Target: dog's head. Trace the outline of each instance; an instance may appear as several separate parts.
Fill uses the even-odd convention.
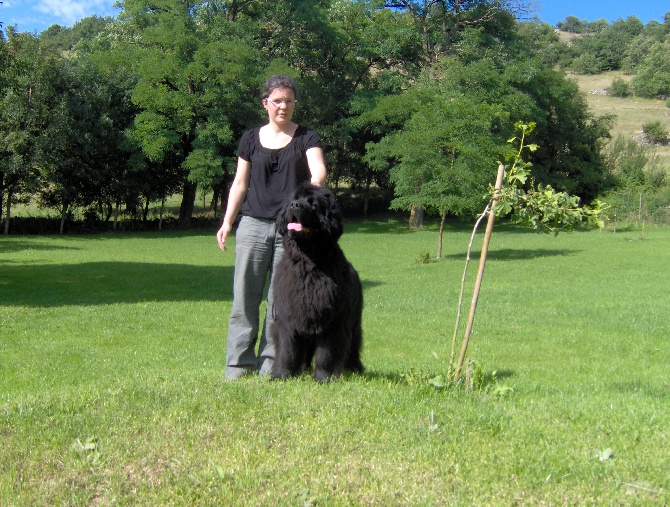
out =
[[[297,241],[327,240],[336,242],[342,234],[343,230],[341,212],[333,194],[328,188],[316,186],[308,183],[302,183],[287,201],[283,210],[277,220],[278,232],[283,236],[287,235]]]

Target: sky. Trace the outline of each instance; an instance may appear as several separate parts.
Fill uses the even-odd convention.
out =
[[[70,28],[77,20],[93,15],[104,16],[115,16],[120,11],[113,7],[114,0],[0,0],[0,20],[4,27],[16,25],[19,32],[39,33],[55,23]],[[581,20],[592,21],[604,19],[611,23],[620,18],[624,19],[631,15],[637,17],[645,24],[652,20],[663,21],[663,15],[670,10],[670,0],[536,0],[539,7],[535,13],[543,21],[553,26],[568,16],[575,16]]]

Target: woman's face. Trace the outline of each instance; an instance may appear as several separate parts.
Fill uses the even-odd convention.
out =
[[[295,108],[295,95],[292,89],[288,88],[275,88],[263,102],[264,106],[268,113],[270,121],[278,124],[282,124],[290,122]]]

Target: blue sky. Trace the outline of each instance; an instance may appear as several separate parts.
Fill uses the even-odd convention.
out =
[[[4,2],[0,7],[0,20],[5,26],[16,25],[19,31],[40,32],[54,24],[70,27],[81,18],[94,15],[103,16],[115,16],[119,11],[113,7],[114,0],[0,0]],[[603,18],[610,22],[633,15],[637,17],[645,24],[652,20],[662,21],[662,16],[670,10],[670,0],[536,0],[540,7],[535,13],[542,20],[552,25],[564,20],[567,16],[572,15],[582,20],[593,21]]]
[[[604,19],[611,23],[620,18],[624,19],[630,16],[636,16],[645,24],[653,20],[663,22],[663,15],[670,11],[670,1],[665,0],[543,0],[536,0],[540,7],[537,12],[540,19],[554,26],[568,16],[574,16],[582,20],[593,21]]]

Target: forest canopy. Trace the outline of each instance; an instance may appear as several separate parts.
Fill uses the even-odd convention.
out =
[[[7,234],[13,204],[31,201],[59,213],[62,229],[75,209],[98,221],[117,220],[123,212],[146,220],[149,205],[176,193],[181,194],[180,226],[190,226],[197,188],[211,192],[213,212],[220,209],[233,175],[238,139],[243,131],[264,121],[258,95],[263,79],[274,72],[294,76],[302,91],[295,119],[317,130],[322,137],[329,173],[328,184],[364,196],[357,213],[364,214],[373,188],[396,209],[408,210],[418,206],[430,213],[470,216],[480,209],[516,120],[536,122],[533,142],[540,147],[532,156],[534,180],[591,201],[619,184],[603,151],[613,118],[593,116],[566,69],[597,72],[611,68],[635,72],[630,91],[641,96],[670,95],[670,19],[645,25],[635,18],[587,24],[569,17],[560,27],[579,35],[570,45],[560,40],[554,28],[538,21],[518,21],[530,11],[525,0],[451,2],[390,0],[185,0],[121,0],[117,18],[86,17],[69,29],[54,25],[37,36],[5,26],[0,33],[0,197]]]

